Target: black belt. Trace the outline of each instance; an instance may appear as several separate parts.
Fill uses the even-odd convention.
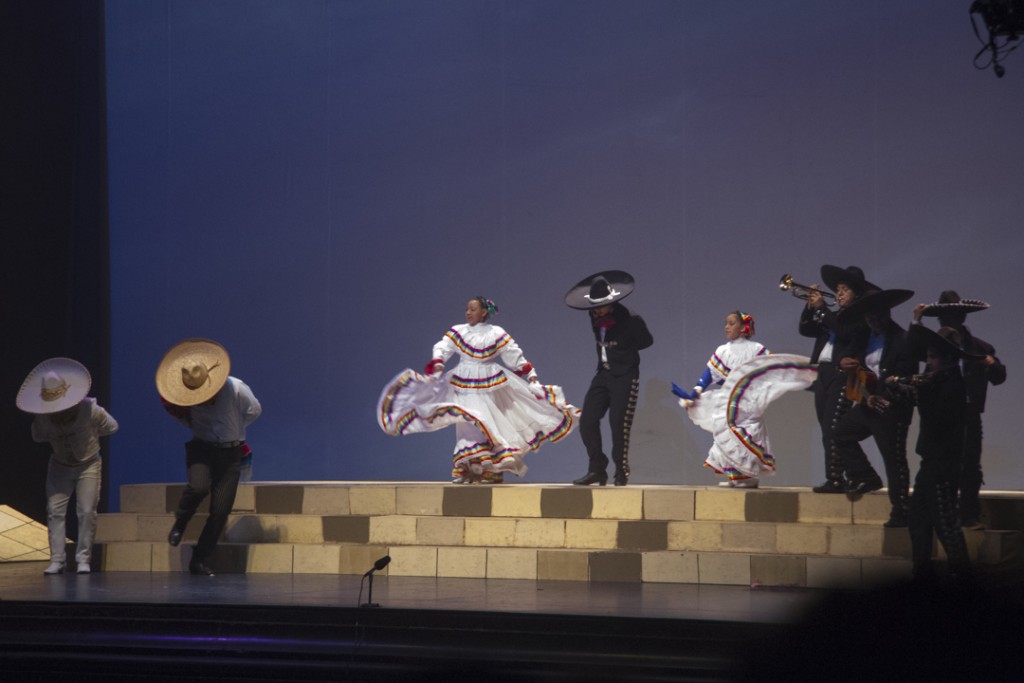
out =
[[[211,442],[196,438],[195,440],[201,444],[215,448],[224,449],[228,449],[238,447],[245,442],[240,440],[221,442]]]

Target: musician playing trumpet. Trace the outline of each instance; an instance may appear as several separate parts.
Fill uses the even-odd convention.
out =
[[[859,368],[867,338],[867,328],[863,320],[840,320],[839,313],[870,289],[880,289],[866,280],[862,271],[857,265],[844,268],[825,264],[821,269],[822,279],[835,296],[839,311],[830,310],[815,285],[806,289],[807,303],[801,314],[798,330],[801,335],[815,339],[810,362],[818,364],[818,378],[814,385],[816,415],[821,429],[825,463],[826,481],[812,489],[815,493],[846,493],[848,486],[842,460],[834,442],[833,433],[839,421],[852,404],[846,395],[846,376],[844,371]]]

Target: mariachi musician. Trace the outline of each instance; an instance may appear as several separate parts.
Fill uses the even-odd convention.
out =
[[[908,344],[906,331],[891,318],[890,309],[912,298],[911,290],[894,289],[870,292],[845,308],[838,316],[841,322],[865,322],[869,332],[859,367],[846,370],[847,397],[852,403],[851,408],[839,419],[833,432],[833,439],[847,478],[847,493],[862,494],[881,489],[882,481],[860,446],[861,441],[872,436],[884,463],[891,507],[890,517],[884,526],[891,528],[906,527],[909,509],[909,470],[906,452],[907,433],[913,416],[913,400],[905,393],[891,389],[892,378],[909,377],[917,373],[917,363]]]
[[[921,458],[910,503],[909,527],[912,549],[912,570],[915,581],[930,582],[936,576],[932,564],[933,538],[937,538],[945,551],[949,573],[954,578],[970,578],[971,570],[964,534],[958,523],[957,484],[963,465],[963,447],[966,417],[965,410],[966,388],[959,364],[964,360],[980,360],[984,358],[965,351],[960,334],[952,327],[942,327],[936,332],[920,324],[914,324],[908,333],[908,342],[916,358],[925,362],[926,374],[910,378],[920,419],[918,440],[915,449]]]
[[[962,474],[959,484],[959,500],[961,523],[965,528],[976,529],[984,528],[980,522],[980,490],[983,480],[981,461],[982,445],[982,415],[984,411],[988,384],[999,385],[1006,381],[1007,368],[998,358],[994,347],[986,341],[975,336],[965,324],[967,314],[988,309],[989,304],[977,299],[962,299],[954,290],[946,290],[941,293],[938,301],[928,305],[918,304],[913,313],[915,325],[921,323],[921,315],[938,317],[939,326],[952,328],[958,333],[967,356],[961,361],[966,390],[966,419]]]
[[[843,370],[859,368],[867,337],[867,328],[863,320],[839,320],[839,313],[867,291],[880,289],[866,280],[861,268],[854,266],[844,268],[825,264],[821,269],[821,279],[833,293],[840,311],[833,311],[826,306],[823,294],[813,287],[807,289],[807,303],[801,315],[798,329],[801,336],[815,338],[811,361],[818,364],[818,378],[814,385],[816,415],[821,428],[825,462],[826,482],[812,488],[815,493],[845,493],[848,487],[841,458],[835,446],[833,432],[840,419],[851,405],[846,395],[846,377]]]

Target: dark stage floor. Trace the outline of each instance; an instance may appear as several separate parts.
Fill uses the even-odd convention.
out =
[[[509,681],[711,681],[822,680],[822,652],[845,651],[841,668],[827,667],[830,681],[1020,680],[1015,660],[1024,612],[1006,584],[896,584],[866,591],[827,591],[696,585],[377,577],[372,590],[377,608],[359,608],[369,597],[360,577],[343,575],[230,575],[195,577],[182,573],[107,573],[43,576],[44,563],[0,564],[0,673],[5,681],[197,681],[427,681],[503,683]]]
[[[391,609],[503,612],[778,623],[791,623],[820,591],[801,589],[752,589],[748,587],[641,583],[593,583],[581,582],[403,577],[377,576],[373,586],[373,602]],[[196,577],[183,573],[128,573],[124,572],[43,576],[44,563],[0,563],[0,600],[94,603],[139,603],[197,605],[243,605],[354,608],[367,601],[368,584],[356,575],[224,574],[213,577]]]
[[[364,681],[475,680],[501,681],[738,680],[741,663],[735,655],[735,640],[765,637],[769,631],[794,623],[822,593],[805,589],[777,590],[695,585],[375,577],[372,599],[380,608],[367,608],[369,584],[357,576],[234,574],[198,578],[184,573],[106,573],[43,576],[44,563],[0,564],[0,669],[8,680],[43,680],[72,674],[76,680],[244,680],[251,681],[341,680]]]

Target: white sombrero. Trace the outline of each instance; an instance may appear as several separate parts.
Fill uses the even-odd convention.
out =
[[[20,388],[16,400],[17,407],[26,412],[36,414],[46,414],[55,413],[77,405],[87,396],[91,386],[91,377],[84,365],[73,359],[58,357],[43,361],[30,372]]]
[[[230,358],[225,348],[215,341],[201,338],[192,338],[183,340],[170,349],[164,356],[157,369],[155,379],[157,389],[161,397],[170,403],[180,406],[194,406],[209,400],[225,385],[230,371]]]

